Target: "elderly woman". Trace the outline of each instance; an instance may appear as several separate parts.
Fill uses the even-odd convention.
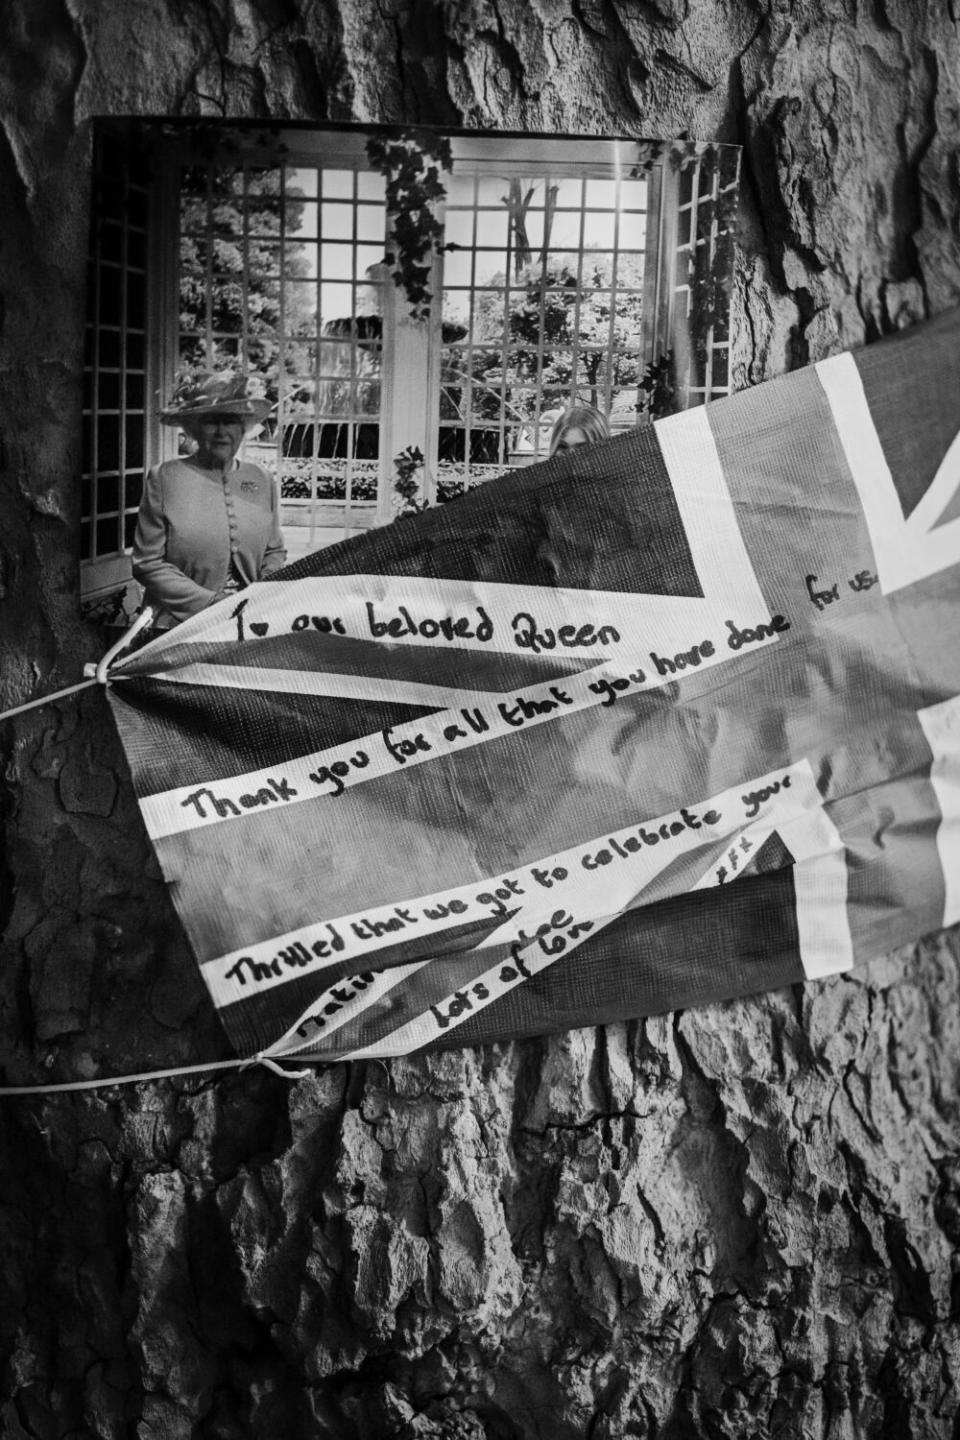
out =
[[[600,411],[589,405],[577,405],[564,410],[555,421],[550,437],[548,453],[551,457],[559,452],[581,445],[603,441],[611,438],[611,431],[607,419]]]
[[[269,401],[249,396],[247,381],[232,372],[197,375],[181,383],[160,418],[164,424],[179,426],[197,445],[193,454],[164,462],[148,472],[134,537],[132,574],[145,588],[147,601],[155,608],[157,628],[169,628],[231,593],[271,574],[287,562],[280,530],[277,490],[271,478],[260,467],[236,459],[245,432],[261,422],[270,408]]]

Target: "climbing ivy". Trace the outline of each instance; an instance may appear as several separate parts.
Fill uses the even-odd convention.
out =
[[[400,501],[400,515],[411,515],[419,513],[428,508],[428,502],[419,498],[420,492],[420,483],[418,473],[424,466],[425,458],[419,447],[408,446],[392,458],[395,473],[394,490]]]
[[[403,289],[413,318],[420,320],[427,318],[432,297],[429,285],[432,257],[444,250],[443,229],[435,211],[447,192],[441,174],[452,170],[452,154],[449,138],[423,129],[405,129],[385,135],[374,135],[367,140],[366,149],[370,162],[385,178],[387,207],[391,218],[394,248],[386,253],[396,286]]]
[[[679,408],[674,356],[672,349],[648,364],[638,384],[638,411],[653,420],[661,419],[676,412]]]

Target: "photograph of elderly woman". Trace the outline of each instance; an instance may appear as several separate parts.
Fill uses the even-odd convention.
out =
[[[727,394],[733,388],[731,290],[739,151],[727,145],[356,127],[272,126],[249,123],[104,121],[95,139],[83,448],[82,598],[88,618],[122,626],[149,604],[155,629],[169,626],[313,550],[461,495],[491,478]]]
[[[271,406],[267,399],[251,397],[249,380],[227,373],[198,375],[181,383],[159,418],[163,424],[177,425],[194,444],[191,452],[153,467],[147,475],[133,540],[132,573],[154,611],[156,628],[165,629],[228,594],[265,577],[285,564],[286,552],[280,529],[278,492],[271,477],[257,465],[236,458],[245,434],[262,423]]]

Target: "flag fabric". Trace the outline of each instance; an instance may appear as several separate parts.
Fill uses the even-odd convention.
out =
[[[110,698],[150,837],[214,1003],[240,1053],[336,1058],[395,1055],[633,1017],[837,973],[960,917],[960,316],[953,314],[897,337],[495,481],[456,501],[316,553],[160,636],[111,671]]]

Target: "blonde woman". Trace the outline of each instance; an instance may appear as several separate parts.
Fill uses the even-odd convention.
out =
[[[556,420],[551,433],[548,452],[549,457],[579,445],[601,442],[612,438],[609,423],[600,411],[589,405],[577,405],[564,410]]]

